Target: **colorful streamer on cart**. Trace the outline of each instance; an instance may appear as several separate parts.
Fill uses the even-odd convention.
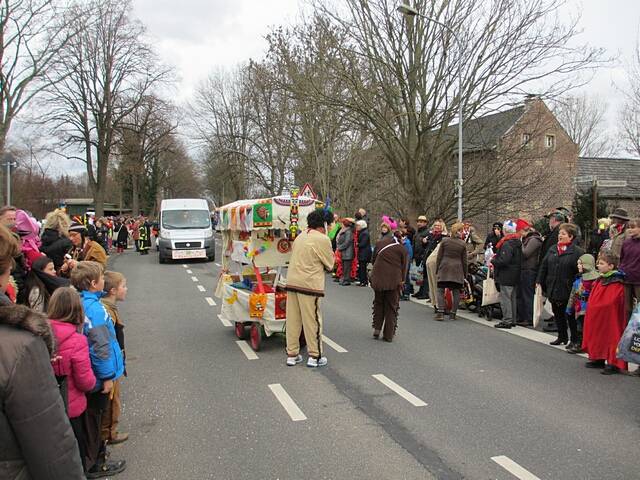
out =
[[[299,207],[299,193],[300,191],[298,187],[293,187],[291,191],[290,202],[290,224],[289,228],[291,241],[295,240],[299,231],[298,223]]]

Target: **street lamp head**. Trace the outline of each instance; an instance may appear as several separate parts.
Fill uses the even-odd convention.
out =
[[[420,13],[415,8],[407,4],[400,4],[397,8],[396,10],[400,13],[404,15],[411,16],[416,16]]]

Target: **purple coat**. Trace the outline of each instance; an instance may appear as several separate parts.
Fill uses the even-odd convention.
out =
[[[90,391],[96,386],[96,380],[91,365],[87,340],[85,336],[77,331],[77,327],[73,324],[52,320],[50,321],[56,340],[56,355],[62,357],[54,367],[55,375],[67,375],[68,393],[68,417],[73,418],[78,417],[86,410],[87,404],[85,393]]]
[[[623,271],[625,275],[625,283],[636,285],[640,285],[640,237],[629,237],[623,242],[620,259],[619,270]]]

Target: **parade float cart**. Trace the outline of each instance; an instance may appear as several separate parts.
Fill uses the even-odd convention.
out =
[[[255,351],[259,350],[263,337],[285,332],[286,318],[286,279],[283,271],[290,259],[292,244],[299,231],[306,228],[306,216],[322,205],[313,198],[298,195],[296,190],[289,195],[250,200],[241,200],[219,207],[219,222],[217,227],[222,235],[222,269],[215,295],[222,300],[221,318],[234,324],[236,336],[241,339],[246,338],[248,329],[249,343]]]

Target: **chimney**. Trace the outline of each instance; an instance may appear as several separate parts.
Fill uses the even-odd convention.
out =
[[[525,100],[524,98],[525,104],[527,104],[541,97],[540,96],[539,94],[532,93],[529,93],[525,94]]]

